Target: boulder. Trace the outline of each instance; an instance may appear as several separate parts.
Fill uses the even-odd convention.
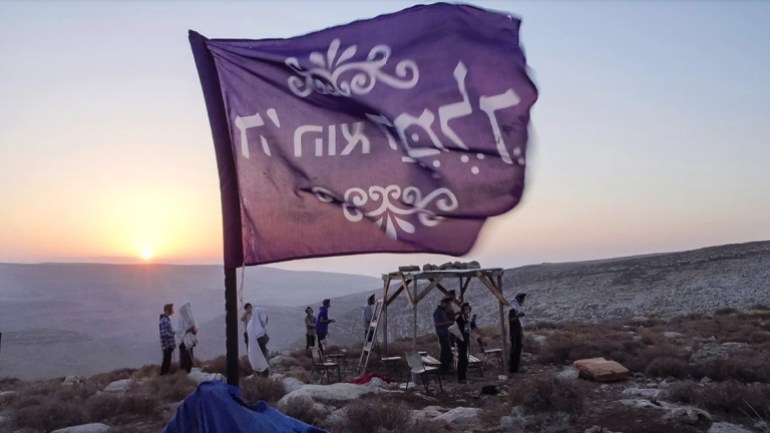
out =
[[[577,369],[572,367],[569,367],[556,374],[556,378],[560,380],[567,381],[578,380],[580,373]]]
[[[329,385],[325,385],[307,384],[295,390],[288,393],[277,402],[280,404],[292,398],[297,397],[306,396],[311,398],[315,401],[349,401],[357,399],[366,394],[381,392],[381,389],[375,383],[370,382],[364,385],[344,383],[337,383]]]
[[[224,376],[219,373],[207,373],[198,368],[193,368],[188,375],[189,378],[194,381],[198,384],[209,381],[224,381]]]
[[[652,388],[644,388],[630,387],[632,388],[627,388],[622,391],[622,395],[627,395],[645,398],[648,399],[654,399],[658,397],[660,393],[660,390]]]
[[[434,418],[433,421],[444,422],[454,427],[463,428],[470,428],[479,424],[478,416],[481,410],[480,408],[456,407],[443,414],[440,415]]]
[[[607,360],[603,358],[592,358],[590,359],[577,360],[572,365],[580,372],[580,376],[585,378],[592,379],[599,382],[607,382],[628,380],[629,374],[629,369],[614,361]]]
[[[306,384],[298,379],[294,377],[289,376],[285,376],[280,379],[284,385],[286,392],[291,392],[299,389]]]
[[[671,331],[665,331],[663,334],[664,337],[670,339],[680,339],[685,337],[685,335],[681,334],[682,333]]]
[[[424,408],[419,410],[411,410],[411,419],[419,421],[426,421],[431,420],[441,415],[447,410],[439,406],[428,406]]]
[[[10,403],[14,401],[18,398],[18,392],[16,391],[0,391],[0,405],[4,405],[8,403]]]
[[[98,423],[83,424],[85,425],[74,426],[56,430],[50,433],[105,433],[110,431],[112,428],[104,424]]]
[[[748,430],[738,425],[722,422],[713,423],[707,432],[708,433],[752,433],[751,430]]]
[[[288,356],[279,354],[275,356],[270,359],[270,365],[277,367],[281,367],[286,368],[298,365],[298,362],[295,358]]]
[[[69,375],[67,376],[66,376],[63,382],[63,385],[68,386],[70,386],[81,383],[79,376]]]
[[[675,421],[684,424],[699,427],[705,427],[710,425],[712,421],[711,415],[709,413],[697,408],[688,406],[684,406],[682,407],[675,407],[668,413],[664,415],[663,419]]]
[[[715,343],[706,343],[690,356],[690,362],[701,363],[727,358],[730,353],[741,350],[748,346],[746,343],[736,342],[721,343],[723,344]]]
[[[109,384],[104,390],[104,392],[111,393],[121,393],[126,391],[130,388],[131,382],[130,378],[121,380],[115,381]]]

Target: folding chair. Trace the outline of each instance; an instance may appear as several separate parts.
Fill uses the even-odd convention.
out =
[[[438,367],[428,367],[423,364],[421,356],[415,352],[406,352],[405,355],[406,360],[409,367],[409,371],[406,382],[408,389],[409,380],[414,376],[419,376],[422,380],[423,384],[425,388],[426,394],[429,392],[428,382],[426,378],[427,375],[435,375],[438,379],[440,389],[443,393],[443,388]]]
[[[320,383],[323,383],[323,378],[327,377],[327,383],[330,383],[329,370],[332,370],[336,369],[338,374],[338,382],[341,382],[341,371],[339,363],[325,360],[318,347],[310,347],[313,364],[310,374],[311,378],[316,369],[321,375]]]
[[[481,337],[480,336],[477,340],[482,353],[480,358],[481,364],[486,364],[490,362],[490,360],[495,360],[502,368],[503,364],[503,356],[501,348],[491,348],[487,349]]]

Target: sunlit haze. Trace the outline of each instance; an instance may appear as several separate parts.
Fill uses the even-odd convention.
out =
[[[521,37],[540,96],[532,112],[532,135],[524,200],[514,211],[489,221],[470,255],[459,260],[478,260],[484,266],[513,267],[532,263],[581,260],[689,249],[712,245],[770,239],[770,2],[554,2],[472,1],[468,3],[515,14],[522,18]],[[187,37],[188,28],[212,38],[282,38],[402,9],[416,2],[391,1],[129,2],[0,1],[0,262],[72,261],[85,262],[222,263],[222,226],[217,169],[205,106]],[[376,275],[400,265],[456,260],[445,256],[373,255],[295,261],[271,266]]]

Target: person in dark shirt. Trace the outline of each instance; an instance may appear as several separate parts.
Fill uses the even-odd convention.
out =
[[[462,335],[462,340],[458,338],[456,341],[458,348],[458,364],[457,368],[458,382],[461,383],[467,383],[466,375],[469,361],[468,352],[470,340],[470,333],[471,323],[470,314],[471,308],[469,303],[466,302],[461,305],[460,315],[459,313],[457,317],[456,322]]]
[[[450,347],[449,337],[450,333],[448,327],[455,323],[447,318],[447,307],[451,301],[449,298],[444,298],[434,312],[433,317],[435,331],[439,341],[440,347],[440,365],[439,372],[442,374],[448,373],[452,359],[451,346]]]
[[[525,300],[526,293],[520,293],[515,296],[515,300],[511,304],[508,317],[509,323],[509,335],[511,347],[509,357],[509,373],[516,373],[519,369],[521,358],[523,338],[523,329],[521,319],[525,314],[522,310],[522,306]]]
[[[322,354],[325,354],[325,340],[328,334],[328,324],[336,321],[328,318],[328,310],[330,307],[330,299],[327,298],[322,301],[322,305],[319,309],[316,325],[316,334],[318,338],[318,345],[320,350]]]

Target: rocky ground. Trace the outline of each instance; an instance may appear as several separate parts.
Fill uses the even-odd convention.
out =
[[[338,433],[407,432],[612,432],[737,433],[770,431],[770,323],[770,308],[759,306],[744,311],[722,310],[712,315],[689,315],[668,319],[650,318],[596,323],[574,322],[533,327],[527,331],[523,371],[510,376],[502,375],[499,366],[490,362],[483,371],[469,370],[469,384],[459,384],[452,375],[444,377],[442,392],[432,379],[427,393],[420,383],[405,390],[403,381],[390,383],[377,377],[362,386],[344,382],[357,377],[358,354],[355,347],[332,348],[336,351],[347,350],[342,382],[320,383],[319,374],[310,375],[311,360],[302,352],[278,353],[271,358],[271,377],[243,377],[240,384],[245,402],[265,400],[292,416]],[[161,431],[185,396],[194,390],[198,381],[222,379],[223,358],[208,362],[200,372],[157,377],[157,365],[85,378],[70,377],[46,382],[0,381],[0,431],[23,433],[54,431],[59,433],[132,432],[154,432]],[[581,378],[572,366],[574,360],[600,356],[620,362],[631,370],[629,379],[603,384]],[[374,360],[368,370],[386,378],[404,376],[393,370],[384,371]],[[434,337],[426,335],[418,339],[418,345],[434,354],[437,350]],[[391,354],[410,349],[411,340],[391,343]],[[481,333],[494,346],[494,330],[485,328]]]

